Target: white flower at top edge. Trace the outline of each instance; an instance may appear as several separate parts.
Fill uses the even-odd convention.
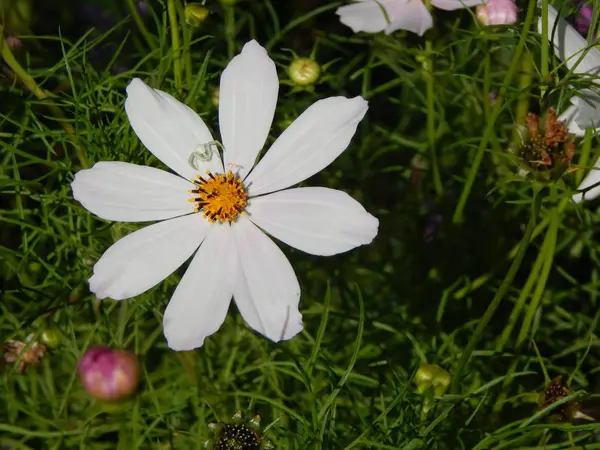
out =
[[[250,41],[228,65],[221,76],[219,116],[224,162],[217,151],[205,151],[214,138],[196,112],[166,93],[149,87],[137,78],[128,85],[125,109],[133,129],[146,148],[177,174],[124,162],[99,162],[89,169],[78,172],[72,184],[74,198],[91,212],[106,220],[137,222],[162,221],[125,236],[110,247],[95,265],[89,282],[91,291],[99,298],[125,299],[141,294],[159,283],[194,255],[164,314],[164,332],[170,347],[176,350],[190,350],[201,346],[206,338],[218,330],[224,320],[232,298],[245,321],[253,329],[274,341],[290,339],[302,330],[302,317],[298,309],[300,288],[294,271],[284,254],[265,232],[295,248],[316,255],[334,255],[371,242],[377,234],[378,221],[345,192],[321,187],[289,188],[325,168],[346,149],[368,107],[364,98],[331,97],[315,102],[287,128],[256,166],[255,161],[266,141],[275,111],[279,84],[274,62],[256,41]]]
[[[384,31],[386,35],[398,30],[407,30],[422,36],[425,32],[433,26],[433,19],[423,0],[357,0],[356,2],[337,8],[336,13],[343,24],[349,27],[356,33],[361,31],[373,33]],[[482,4],[484,0],[431,0],[432,5],[443,10],[453,10],[475,6]]]
[[[570,71],[579,74],[586,74],[596,78],[600,73],[600,50],[588,44],[585,38],[563,19],[559,18],[557,10],[548,4],[548,37],[554,44],[556,54],[565,64]],[[563,120],[567,123],[570,133],[579,136],[583,136],[586,129],[593,129],[600,128],[600,97],[597,92],[590,89],[583,89],[570,99],[571,105],[559,116],[559,120]],[[578,187],[579,190],[585,189],[600,182],[600,159]],[[600,195],[600,187],[595,187],[585,193],[585,199],[590,200]],[[573,196],[574,202],[581,202],[584,198],[583,194],[578,193]],[[538,21],[538,31],[542,33],[542,20],[541,17]],[[593,82],[600,88],[600,84],[597,80]]]

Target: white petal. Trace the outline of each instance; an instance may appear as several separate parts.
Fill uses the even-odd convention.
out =
[[[389,24],[389,8],[393,6],[393,2],[398,0],[359,0],[358,2],[348,5],[340,7],[335,12],[340,18],[341,23],[351,28],[355,34],[362,31],[372,33],[384,31]]]
[[[199,246],[207,232],[210,224],[199,214],[193,214],[161,222],[129,234],[112,245],[103,255],[93,268],[94,274],[89,281],[91,291],[100,299],[108,297],[116,300],[120,300],[136,296],[146,291],[157,284],[171,274],[187,260]]]
[[[132,222],[162,220],[194,212],[194,205],[187,201],[190,197],[187,191],[194,186],[190,182],[180,177],[159,169],[122,162],[98,162],[90,169],[79,171],[71,184],[74,198],[82,204],[85,208],[99,217],[107,220]]]
[[[391,15],[392,19],[390,25],[385,30],[385,34],[389,35],[395,31],[402,29],[413,32],[421,36],[429,29],[433,26],[433,19],[429,11],[421,0],[401,0],[396,2],[395,10]]]
[[[243,179],[253,166],[255,161],[267,138],[273,120],[278,94],[279,82],[275,65],[268,55],[265,49],[254,40],[246,43],[240,54],[234,57],[222,73],[220,87],[219,114],[220,129],[224,147],[225,170],[236,172]]]
[[[558,117],[558,120],[564,122],[567,126],[570,133],[580,137],[584,136],[585,130],[580,128],[576,123],[575,118],[578,114],[578,107],[571,105]]]
[[[432,0],[432,4],[436,7],[443,10],[453,10],[466,8],[476,6],[484,3],[484,0]]]
[[[588,47],[586,39],[582,36],[570,25],[565,20],[558,17],[558,13],[556,9],[548,4],[548,38],[553,40],[556,54],[565,63],[568,68],[576,73],[581,73],[598,74],[600,71],[600,50],[592,46]],[[542,18],[538,19],[538,31],[542,33]],[[579,59],[583,56],[582,60],[579,63]]]
[[[593,128],[591,129],[599,128],[600,124],[600,96],[591,90],[589,89],[583,89],[578,91],[578,95],[571,97],[570,101],[577,109],[579,113],[575,116],[574,120],[579,128],[584,129]]]
[[[170,348],[179,351],[191,350],[202,346],[206,337],[210,336],[218,330],[224,321],[233,293],[233,285],[238,278],[237,273],[237,257],[230,225],[225,223],[220,225],[210,225],[210,231],[203,242],[178,286],[166,309],[163,320],[164,333]]]
[[[330,97],[313,104],[285,130],[246,179],[246,184],[250,195],[257,195],[283,189],[300,182],[320,171],[327,166],[345,150],[354,134],[358,125],[366,113],[369,104],[361,96],[350,99],[342,97]]]
[[[273,241],[269,238],[245,217],[241,216],[232,228],[234,232],[235,239],[240,261],[240,275],[234,291],[235,302],[242,316],[251,328],[275,342],[292,338],[302,330],[302,316],[298,310],[300,295],[300,288],[292,267],[286,257]]]
[[[600,195],[600,159],[599,159],[578,187],[578,190],[582,190],[598,184],[597,186],[585,192],[585,196],[581,193],[573,195],[573,201],[577,203],[581,202],[583,200],[592,200]]]
[[[202,120],[194,111],[165,92],[148,87],[144,82],[136,78],[127,86],[127,98],[125,104],[125,109],[132,127],[139,138],[149,151],[170,168],[186,179],[192,179],[208,170],[215,172],[222,172],[223,168],[218,152],[213,150],[211,159],[203,163],[197,163],[198,171],[189,164],[190,155],[194,152],[203,150],[205,145],[213,140],[211,134]]]
[[[251,221],[276,238],[295,248],[314,255],[328,256],[348,251],[360,245],[369,244],[377,234],[378,220],[366,211],[361,204],[342,191],[319,187],[308,187],[286,190],[252,199],[248,211]]]

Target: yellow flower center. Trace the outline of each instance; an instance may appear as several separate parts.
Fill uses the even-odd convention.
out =
[[[233,222],[238,216],[243,213],[247,203],[247,194],[241,180],[237,175],[230,171],[225,174],[221,174],[213,175],[210,171],[206,171],[206,177],[199,176],[193,182],[198,188],[188,191],[195,196],[188,201],[196,203],[195,212],[204,211],[204,217],[212,223],[221,222]]]

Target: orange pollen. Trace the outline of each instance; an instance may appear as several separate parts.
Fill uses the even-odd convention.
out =
[[[198,176],[193,182],[197,188],[189,191],[194,197],[187,200],[195,203],[195,212],[204,211],[204,217],[212,223],[221,222],[231,222],[235,221],[239,214],[243,214],[246,206],[248,196],[239,177],[230,170],[225,174],[213,175],[210,171],[206,171],[206,177]]]

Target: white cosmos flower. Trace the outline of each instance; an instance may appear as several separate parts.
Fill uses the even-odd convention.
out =
[[[388,35],[400,29],[410,31],[422,36],[425,32],[433,26],[433,19],[423,0],[358,0],[351,4],[340,7],[335,11],[343,24],[349,27],[356,33],[361,31],[373,33],[384,31]],[[483,3],[483,0],[431,0],[432,5],[443,10],[453,10],[475,6]]]
[[[579,34],[576,29],[560,18],[556,9],[548,4],[548,38],[553,41],[556,55],[563,61],[568,69],[574,73],[597,77],[600,72],[600,50],[588,44],[585,38]],[[597,92],[587,89],[583,89],[570,99],[571,105],[559,116],[559,120],[565,121],[569,127],[569,132],[577,136],[583,136],[586,129],[595,129],[600,127],[600,97]],[[579,186],[578,190],[586,189],[600,182],[600,161],[597,161],[594,167]],[[595,187],[585,193],[585,199],[590,200],[600,195],[600,187]],[[581,202],[584,198],[583,194],[579,193],[573,196],[574,202]],[[541,17],[538,21],[538,31],[542,33],[542,20]],[[600,87],[598,80],[594,80],[594,84]]]
[[[165,312],[163,323],[168,345],[175,350],[190,350],[201,346],[205,338],[218,330],[224,320],[232,298],[244,319],[250,327],[272,340],[290,339],[302,330],[302,317],[298,309],[300,288],[292,267],[280,249],[263,231],[297,249],[316,255],[334,255],[371,242],[377,234],[378,221],[345,192],[320,187],[288,188],[306,179],[327,166],[346,149],[368,107],[364,98],[331,97],[314,103],[286,129],[256,166],[255,161],[267,138],[274,114],[279,84],[275,66],[265,49],[252,40],[229,64],[221,76],[219,119],[224,152],[224,165],[218,151],[205,152],[205,144],[214,141],[207,127],[195,112],[165,92],[150,88],[137,78],[128,85],[125,109],[132,127],[143,144],[177,175],[159,169],[122,162],[99,162],[89,169],[78,172],[72,184],[74,198],[91,212],[106,220],[137,222],[163,220],[124,237],[110,247],[96,264],[89,282],[91,291],[99,298],[125,299],[141,294],[160,282],[194,255]],[[197,169],[190,164],[190,156],[196,152],[202,155],[193,161]]]

